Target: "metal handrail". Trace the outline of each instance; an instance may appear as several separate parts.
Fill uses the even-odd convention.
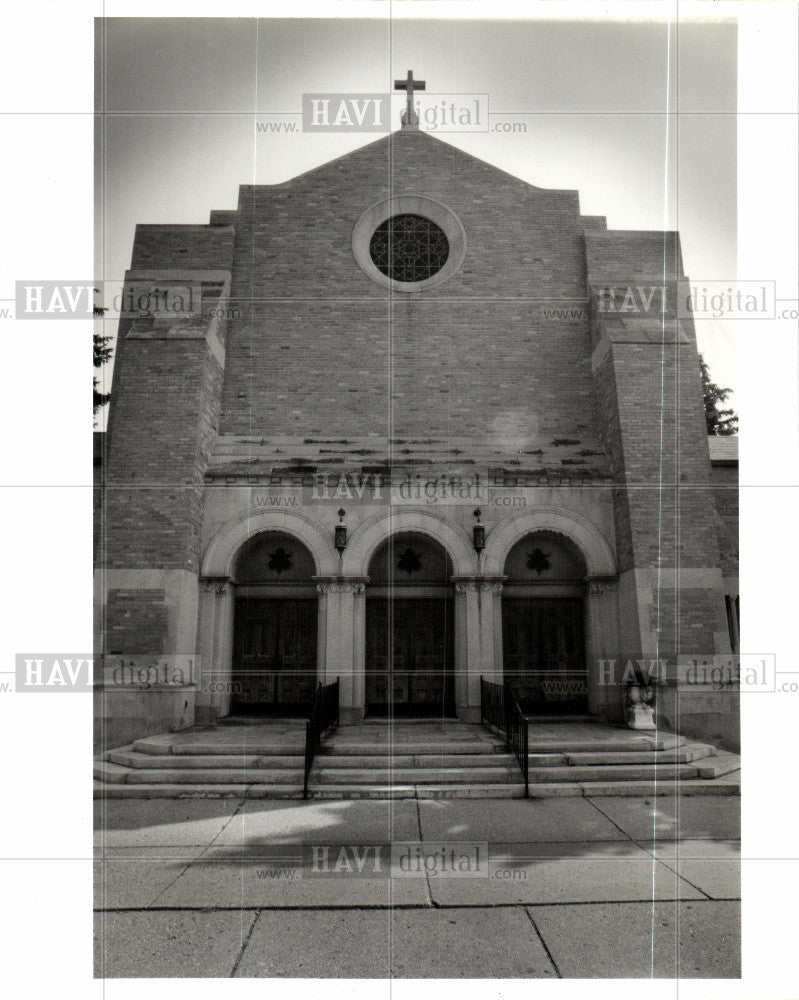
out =
[[[306,725],[305,760],[303,798],[307,798],[309,780],[314,758],[320,747],[323,734],[328,730],[339,725],[339,701],[340,685],[338,677],[334,682],[324,685],[320,682],[317,687]]]
[[[487,681],[481,675],[481,722],[495,728],[504,733],[508,751],[516,757],[523,775],[525,786],[525,797],[529,797],[529,740],[528,721],[520,706],[517,698],[508,683],[503,684]]]

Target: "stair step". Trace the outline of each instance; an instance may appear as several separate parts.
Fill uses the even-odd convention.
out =
[[[504,768],[396,768],[391,770],[379,768],[370,769],[364,768],[337,768],[331,769],[323,768],[315,769],[313,775],[316,782],[342,784],[350,783],[357,784],[454,783],[519,781],[521,771],[517,768]]]
[[[571,765],[596,765],[649,764],[653,765],[664,764],[686,764],[709,756],[714,752],[712,747],[686,747],[670,750],[639,750],[623,752],[587,752],[567,753],[563,755],[567,763]]]
[[[162,755],[236,755],[249,754],[272,756],[304,756],[304,736],[302,741],[287,745],[254,740],[253,742],[243,741],[225,743],[215,742],[202,743],[173,741],[167,738],[147,738],[135,741],[132,748],[118,748],[157,756]]]
[[[565,754],[557,753],[530,753],[528,756],[529,767],[549,767],[566,766],[568,762]]]
[[[95,779],[99,781],[116,782],[125,782],[129,769],[107,761],[99,760],[93,761],[93,774]]]
[[[235,754],[165,755],[161,756],[131,752],[109,751],[106,755],[109,761],[130,767],[155,769],[162,768],[170,769],[181,768],[231,768],[235,769],[250,768],[261,768],[294,769],[303,767],[304,757],[299,755],[289,756],[264,756],[256,754]]]
[[[345,755],[331,754],[318,754],[314,761],[324,768],[377,768],[381,769],[422,767],[435,768],[465,767],[498,768],[507,767],[514,761],[508,753],[486,754],[479,755],[452,753],[453,754],[415,755],[398,754],[390,755]]]
[[[126,783],[177,784],[240,784],[263,783],[273,785],[303,785],[303,769],[288,770],[276,770],[223,768],[225,769],[155,769],[151,770],[133,769],[127,772]]]
[[[241,799],[264,798],[285,800],[302,798],[302,788],[292,789],[284,785],[256,784],[232,784],[228,785],[216,784],[104,784],[97,782],[94,788],[94,798],[132,798],[141,799],[156,798],[175,799],[198,798],[237,798]]]
[[[687,743],[686,738],[670,734],[661,736],[657,741],[652,737],[624,738],[580,739],[537,737],[531,727],[529,732],[528,751],[532,753],[618,752],[637,751],[661,751],[675,749]]]
[[[609,765],[552,767],[548,768],[530,768],[529,776],[530,781],[545,782],[553,781],[582,782],[628,780],[643,780],[664,781],[687,778],[695,778],[700,775],[696,766],[680,764],[648,765],[641,764],[611,766]]]
[[[321,747],[320,755],[332,754],[354,756],[383,756],[396,754],[406,756],[428,756],[458,754],[483,756],[505,751],[505,744],[501,742],[488,742],[443,741],[439,743],[390,743],[386,742],[376,743],[349,743],[338,736]]]
[[[524,798],[524,783],[484,783],[482,784],[450,785],[445,784],[418,786],[409,784],[392,786],[363,784],[312,786],[309,792],[309,798],[318,799],[348,799],[352,798],[377,799],[427,798]]]
[[[711,779],[720,777],[740,771],[740,756],[735,754],[727,753],[716,753],[714,756],[700,762],[697,766],[700,777],[706,779]]]
[[[239,715],[241,716],[230,716],[222,717],[216,720],[216,724],[220,726],[249,727],[264,726],[265,724],[274,723],[275,719],[260,716]],[[288,727],[295,726],[303,726],[307,720],[307,715],[303,716],[280,718],[279,723],[284,724]]]
[[[656,783],[649,781],[616,781],[585,783],[581,785],[582,794],[589,797],[624,796],[634,797],[715,795],[726,796],[740,796],[740,780],[734,780],[735,776],[730,774],[730,781],[722,778],[717,781],[711,781],[704,779],[673,781],[660,781]],[[538,785],[538,789],[544,789],[546,785]],[[533,793],[531,785],[531,797]]]

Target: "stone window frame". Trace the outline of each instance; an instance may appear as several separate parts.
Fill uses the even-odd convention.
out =
[[[459,270],[466,252],[466,233],[458,216],[447,206],[428,198],[410,195],[401,195],[376,203],[365,210],[356,222],[352,237],[352,249],[357,264],[368,277],[379,285],[404,293],[420,292],[439,285],[453,277]],[[406,214],[418,215],[431,221],[442,230],[449,244],[449,257],[440,271],[426,279],[416,282],[404,282],[393,279],[381,272],[373,262],[370,250],[371,239],[377,227],[393,216]]]

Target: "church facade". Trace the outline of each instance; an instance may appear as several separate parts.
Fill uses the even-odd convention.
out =
[[[230,716],[303,718],[318,681],[339,678],[341,723],[376,717],[480,719],[480,678],[511,681],[531,718],[590,716],[624,725],[630,698],[630,661],[661,672],[652,700],[656,720],[680,732],[736,749],[737,693],[687,676],[684,662],[737,652],[737,480],[733,441],[707,438],[695,330],[678,303],[686,282],[677,232],[609,231],[603,218],[581,215],[577,191],[539,189],[405,123],[400,130],[283,184],[241,187],[236,209],[212,211],[208,225],[140,225],[124,290],[131,307],[120,321],[108,430],[101,442],[97,551],[97,742],[104,748]]]

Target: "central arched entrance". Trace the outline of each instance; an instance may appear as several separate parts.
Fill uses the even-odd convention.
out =
[[[317,679],[318,633],[318,593],[314,582],[315,562],[309,550],[293,536],[277,531],[266,531],[253,536],[239,549],[234,566],[235,594],[231,714],[302,717],[309,709]]]
[[[369,564],[366,593],[365,706],[367,716],[451,718],[455,713],[454,668],[454,610],[451,560],[443,547],[427,535],[416,532],[401,532],[390,537],[375,552]]]
[[[585,712],[587,708],[587,674],[585,628],[586,565],[583,556],[574,544],[564,536],[550,531],[539,531],[528,534],[517,542],[507,555],[504,568],[505,581],[502,596],[503,677],[515,692],[524,711],[532,715],[559,715]]]

